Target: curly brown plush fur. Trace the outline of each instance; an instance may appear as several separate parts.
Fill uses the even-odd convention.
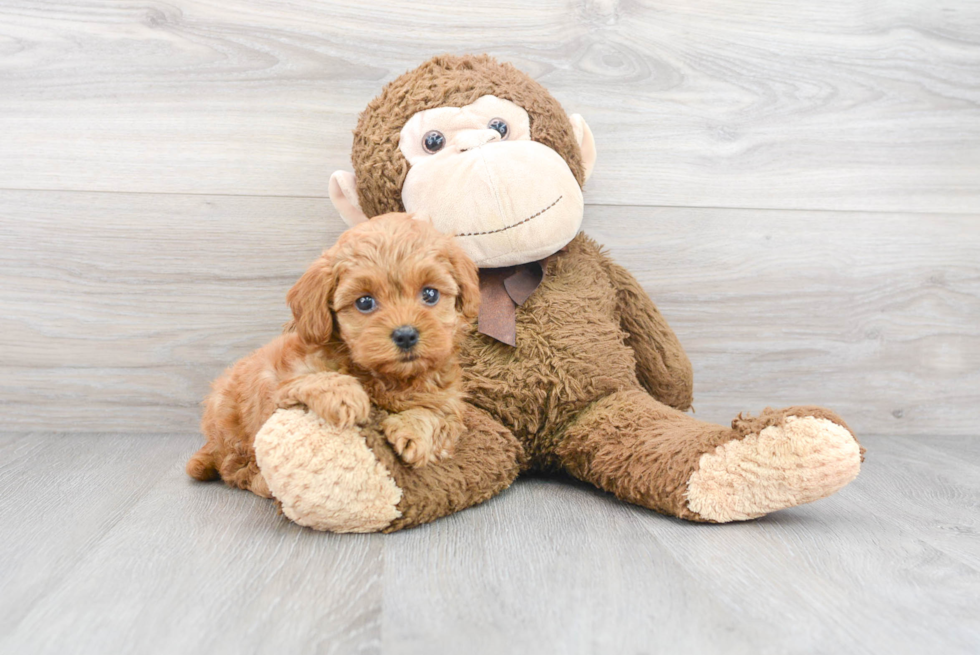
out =
[[[550,258],[543,282],[517,313],[517,344],[515,348],[478,333],[465,340],[461,355],[470,401],[495,416],[524,443],[532,464],[540,468],[561,469],[557,448],[567,430],[590,404],[617,392],[634,389],[653,395],[658,401],[682,410],[691,406],[693,379],[690,363],[665,320],[648,299],[643,303],[617,286],[625,272],[611,261],[590,238],[581,233],[564,251]],[[637,351],[630,343],[629,334],[643,335],[643,342],[660,344]],[[642,387],[641,380],[653,382]]]

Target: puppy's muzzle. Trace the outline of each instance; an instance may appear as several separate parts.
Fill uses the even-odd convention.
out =
[[[406,352],[411,350],[419,342],[419,331],[413,326],[401,326],[392,331],[391,339],[399,349]]]

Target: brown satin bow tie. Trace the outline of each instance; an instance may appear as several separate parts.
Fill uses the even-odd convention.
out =
[[[481,301],[478,323],[479,332],[511,346],[516,346],[516,308],[522,305],[534,292],[543,280],[548,262],[553,255],[541,260],[511,267],[479,269]]]

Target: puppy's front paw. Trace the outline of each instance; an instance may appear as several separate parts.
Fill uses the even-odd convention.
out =
[[[432,422],[410,411],[391,415],[382,422],[382,428],[387,439],[395,451],[407,465],[419,467],[438,459],[440,455],[435,448]]]
[[[312,396],[307,404],[311,410],[328,422],[342,428],[352,427],[356,425],[367,421],[371,411],[371,402],[369,396],[355,379],[347,376],[342,376],[345,380],[335,382],[332,388],[326,390],[321,394]]]
[[[327,422],[341,428],[351,427],[367,421],[371,411],[371,403],[370,398],[358,381],[351,376],[334,373],[321,373],[301,377],[288,383],[280,392],[277,402],[280,407],[287,407],[303,404]]]
[[[314,401],[311,409],[327,421],[342,428],[352,427],[367,422],[371,411],[371,401],[366,392],[358,384],[357,388],[345,393],[337,393],[325,395],[320,401]]]

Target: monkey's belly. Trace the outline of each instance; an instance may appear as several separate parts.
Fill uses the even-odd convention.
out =
[[[547,467],[548,457],[562,428],[590,403],[613,392],[638,386],[633,352],[624,342],[626,337],[605,302],[595,302],[592,291],[605,294],[607,289],[578,288],[575,294],[560,280],[550,280],[547,286],[543,284],[517,314],[517,348],[510,347],[482,334],[473,333],[463,348],[463,365],[470,402],[488,411],[519,438],[536,464]]]

